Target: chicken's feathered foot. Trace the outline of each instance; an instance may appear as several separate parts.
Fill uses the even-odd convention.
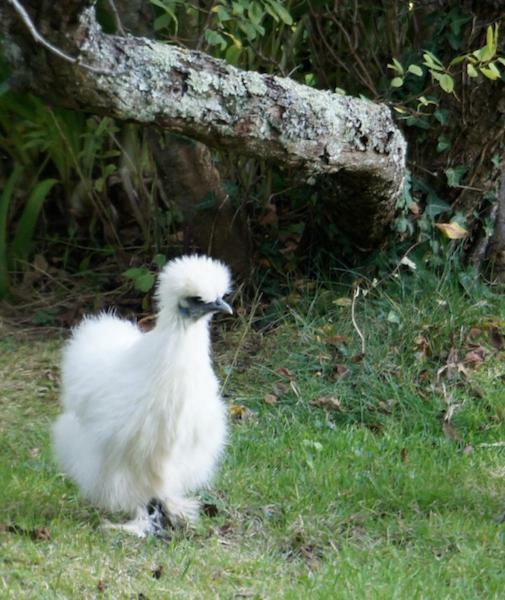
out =
[[[160,539],[166,540],[170,539],[169,528],[173,529],[173,525],[170,520],[166,507],[160,500],[153,497],[145,507],[139,507],[136,512],[135,518],[125,523],[112,523],[106,519],[101,526],[107,529],[118,529],[142,538],[152,535]]]
[[[139,507],[134,518],[126,523],[120,524],[112,523],[105,520],[102,526],[108,529],[118,529],[142,538],[152,535],[160,539],[170,539],[169,530],[196,522],[198,518],[199,503],[193,499],[183,498],[171,501],[167,504],[156,498],[152,498],[145,507]]]

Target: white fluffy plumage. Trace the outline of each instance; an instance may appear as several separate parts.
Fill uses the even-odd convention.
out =
[[[136,519],[124,527],[140,535],[146,534],[147,505],[151,499],[161,500],[171,521],[194,521],[198,516],[198,503],[187,495],[210,482],[226,440],[226,413],[210,358],[209,320],[217,310],[232,312],[222,298],[230,289],[230,273],[222,263],[203,256],[186,256],[167,263],[160,275],[157,288],[158,312],[156,325],[152,331],[143,334],[135,324],[109,314],[86,318],[75,330],[64,351],[62,367],[62,395],[63,413],[54,424],[53,435],[55,453],[60,466],[78,485],[83,495],[95,505],[110,511],[124,511],[137,514]]]

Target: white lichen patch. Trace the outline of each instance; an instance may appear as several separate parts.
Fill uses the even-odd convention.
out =
[[[190,71],[187,81],[188,86],[195,94],[208,95],[208,94],[216,91],[216,87],[218,83],[216,76],[210,73],[194,71]]]
[[[145,40],[146,44],[144,48],[139,48],[139,58],[142,54],[142,50],[144,50],[146,64],[150,63],[162,72],[171,70],[171,69],[180,67],[183,57],[183,52],[179,49],[172,46],[165,45],[160,43],[156,43],[151,40]]]
[[[220,92],[225,96],[241,97],[246,95],[247,91],[244,85],[240,76],[240,72],[234,69],[234,72],[230,72],[228,77],[220,78],[219,85]]]
[[[268,89],[264,81],[263,76],[255,72],[251,72],[243,75],[242,80],[249,94],[258,96],[262,96],[267,93]]]

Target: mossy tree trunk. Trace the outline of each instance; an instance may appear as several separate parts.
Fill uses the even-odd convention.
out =
[[[25,0],[24,5],[39,32],[49,41],[86,65],[65,61],[36,43],[8,0],[0,0],[5,42],[5,54],[15,68],[17,83],[55,103],[71,108],[105,114],[118,119],[157,126],[215,147],[274,161],[281,166],[294,167],[301,177],[313,183],[327,199],[340,208],[342,228],[361,245],[371,245],[381,240],[392,217],[396,198],[403,184],[406,144],[386,106],[359,99],[302,86],[289,79],[242,71],[202,53],[161,44],[145,38],[108,35],[102,31],[95,18],[93,3],[89,0],[72,0],[61,5],[46,1]]]
[[[183,245],[186,252],[202,251],[209,255],[222,260],[231,267],[234,274],[240,278],[246,278],[251,271],[252,256],[251,237],[245,212],[242,207],[234,207],[222,184],[219,172],[215,166],[208,146],[181,136],[168,133],[158,128],[150,127],[146,138],[166,195],[178,208],[183,218]],[[114,7],[116,14],[116,29],[123,34],[140,35],[154,38],[153,22],[154,18],[152,6],[144,0],[115,0]],[[197,37],[196,32],[180,31],[186,37]]]

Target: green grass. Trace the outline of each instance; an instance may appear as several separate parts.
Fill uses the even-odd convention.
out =
[[[238,319],[229,331],[217,328],[216,360],[229,401],[250,409],[244,420],[233,423],[229,448],[214,489],[204,497],[219,513],[204,517],[194,532],[176,532],[171,542],[137,540],[119,532],[99,529],[102,516],[80,498],[74,486],[59,475],[51,458],[47,429],[57,412],[59,340],[21,341],[5,334],[0,342],[1,415],[0,428],[0,505],[2,509],[0,594],[1,598],[242,598],[503,598],[503,566],[505,558],[505,525],[495,520],[505,509],[505,447],[483,445],[505,440],[504,350],[489,337],[493,329],[503,332],[505,317],[504,299],[481,290],[470,297],[451,282],[430,285],[402,280],[358,299],[356,317],[368,343],[363,360],[352,362],[361,348],[350,319],[350,307],[334,301],[352,295],[348,289],[320,284],[310,291],[294,292],[255,315],[252,328],[247,316]],[[308,403],[324,395],[339,399],[341,410],[331,412]],[[465,354],[478,346],[485,350],[485,361],[476,369],[464,363]],[[465,370],[441,371],[452,348]],[[450,404],[458,404],[449,432],[444,433],[441,419]],[[335,364],[345,365],[350,371],[343,379],[335,375]],[[277,394],[277,403],[271,406],[263,401],[266,393]],[[285,373],[275,372],[281,367],[292,372],[292,385]],[[429,344],[423,351],[420,336]]]

